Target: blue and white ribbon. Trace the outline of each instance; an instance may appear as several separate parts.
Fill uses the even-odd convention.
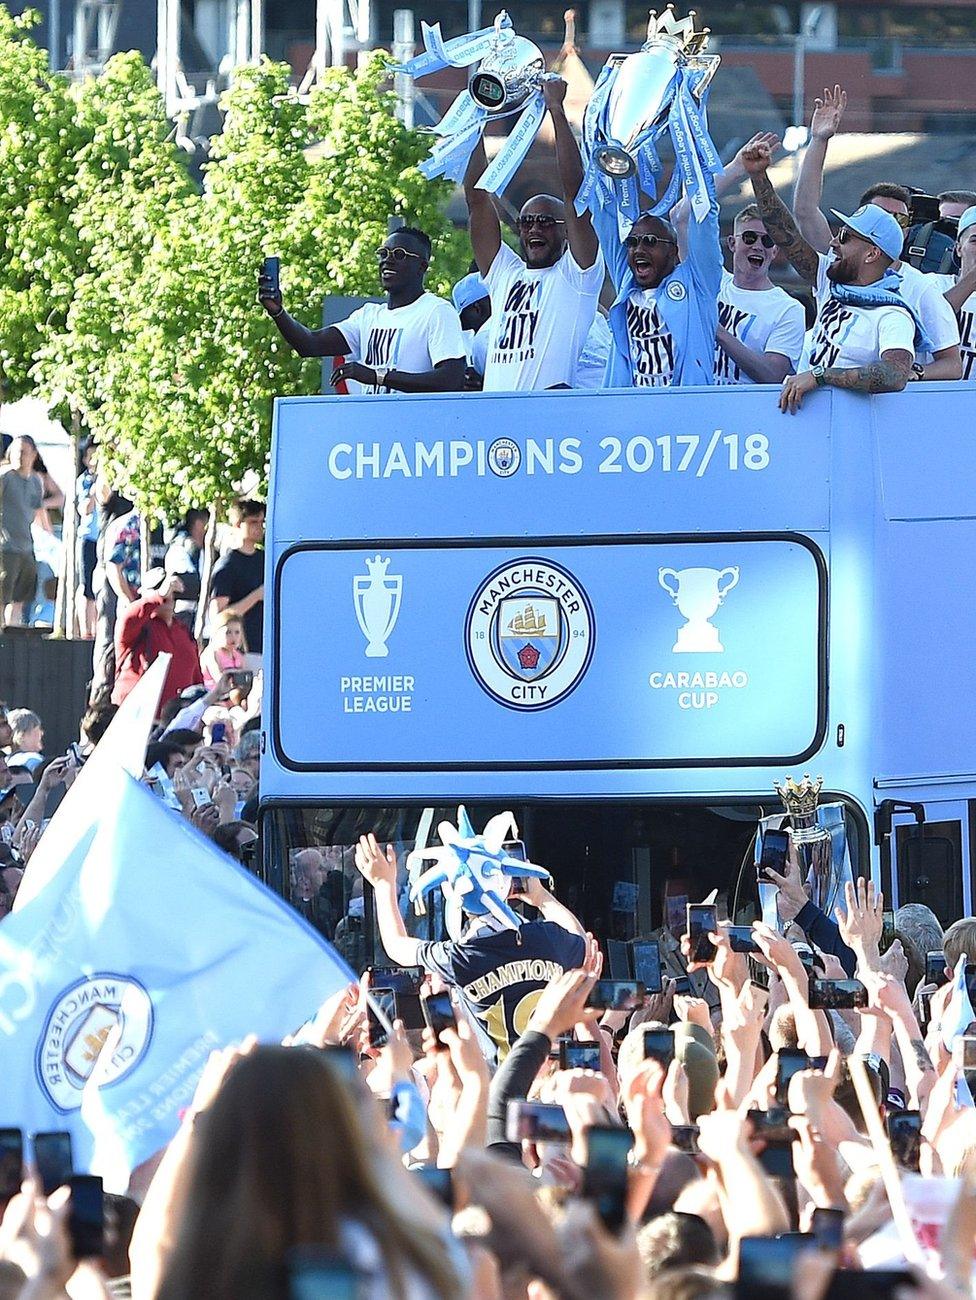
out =
[[[494,27],[482,29],[473,33],[444,42],[438,22],[433,25],[422,23],[423,53],[414,57],[404,64],[395,66],[394,71],[416,79],[449,66],[464,67],[479,61],[489,53],[494,35]]]
[[[542,93],[537,91],[523,108],[517,122],[499,152],[478,181],[477,188],[496,194],[502,193],[514,176],[536,136],[547,111]]]

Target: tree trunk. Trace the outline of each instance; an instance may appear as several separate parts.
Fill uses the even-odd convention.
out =
[[[217,523],[221,502],[215,501],[211,505],[209,518],[203,548],[203,561],[200,580],[200,595],[197,611],[195,630],[195,636],[198,644],[202,649],[204,632],[206,626],[212,576],[216,561],[216,545]]]
[[[76,639],[80,633],[77,615],[77,597],[79,581],[78,562],[78,503],[77,474],[81,428],[80,417],[78,411],[72,411],[70,423],[72,450],[72,472],[69,486],[65,496],[62,524],[62,554],[55,606],[53,634],[70,639]]]

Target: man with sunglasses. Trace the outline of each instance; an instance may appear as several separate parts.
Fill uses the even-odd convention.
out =
[[[390,235],[376,252],[380,283],[386,295],[386,303],[367,303],[339,324],[311,331],[284,310],[280,293],[264,275],[259,276],[257,297],[291,347],[302,357],[351,356],[359,359],[344,362],[334,370],[330,381],[334,386],[348,379],[363,386],[367,393],[460,391],[464,384],[465,348],[458,316],[452,305],[424,289],[424,279],[432,252],[429,237],[419,229],[404,227]]]
[[[940,284],[928,275],[900,259],[901,249],[891,268],[900,278],[899,292],[919,321],[929,343],[928,348],[915,350],[910,380],[948,380],[960,378],[962,373],[959,329],[953,310],[945,300]],[[819,253],[825,254],[831,244],[831,228],[820,207],[824,165],[829,141],[838,130],[846,107],[847,96],[839,85],[832,90],[828,87],[816,101],[811,124],[811,139],[801,164],[794,196],[794,213],[801,236]],[[858,206],[873,205],[892,215],[903,234],[911,225],[911,195],[904,187],[890,182],[877,182],[861,195]]]
[[[732,272],[723,272],[719,300],[719,322],[715,362],[716,382],[720,384],[757,383],[782,383],[786,376],[794,371],[802,351],[805,331],[805,313],[801,303],[771,281],[768,271],[777,246],[765,229],[756,206],[750,203],[737,214],[728,243],[732,256]]]
[[[825,385],[870,393],[902,391],[910,377],[916,340],[927,341],[911,308],[897,292],[899,281],[890,271],[902,247],[902,231],[892,215],[876,205],[866,204],[849,217],[834,212],[843,225],[830,243],[830,256],[822,255],[801,236],[794,218],[774,190],[767,173],[775,141],[751,144],[743,153],[743,163],[750,178],[763,224],[801,277],[815,286],[817,318],[805,346],[798,373],[786,378],[780,397],[780,409],[795,414],[805,394]]]
[[[556,76],[543,83],[543,92],[554,130],[557,165],[564,199],[538,194],[523,205],[518,220],[521,257],[502,241],[500,223],[491,194],[476,185],[487,164],[483,143],[475,147],[464,180],[472,245],[478,267],[488,286],[492,305],[483,391],[522,391],[575,387],[579,356],[593,322],[604,277],[604,266],[589,215],[577,216],[572,201],[582,180],[582,164],[563,106],[567,83]]]

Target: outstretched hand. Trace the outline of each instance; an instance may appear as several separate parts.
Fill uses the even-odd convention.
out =
[[[821,97],[816,98],[814,112],[812,116],[810,129],[812,138],[826,141],[833,137],[838,131],[847,103],[847,94],[838,84],[832,89],[826,86]]]
[[[357,868],[364,877],[374,888],[381,883],[395,884],[397,873],[397,858],[392,844],[387,844],[385,852],[380,847],[373,832],[360,837],[355,853],[355,861]]]

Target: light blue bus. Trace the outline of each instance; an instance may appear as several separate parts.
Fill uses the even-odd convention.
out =
[[[758,816],[778,810],[772,782],[786,774],[823,774],[826,792],[844,804],[853,869],[879,879],[891,904],[927,902],[944,922],[973,911],[973,838],[976,833],[976,438],[976,384],[924,384],[874,398],[818,390],[794,418],[778,412],[775,390],[759,386],[661,391],[278,399],[275,409],[268,530],[261,820],[264,868],[272,882],[325,927],[350,924],[372,952],[371,918],[352,869],[352,847],[365,829],[407,850],[430,841],[437,823],[464,801],[475,820],[512,808],[533,859],[551,867],[561,894],[596,932],[626,938],[665,923],[675,906],[716,886],[731,893],[747,862]],[[311,879],[300,850],[313,846]]]

